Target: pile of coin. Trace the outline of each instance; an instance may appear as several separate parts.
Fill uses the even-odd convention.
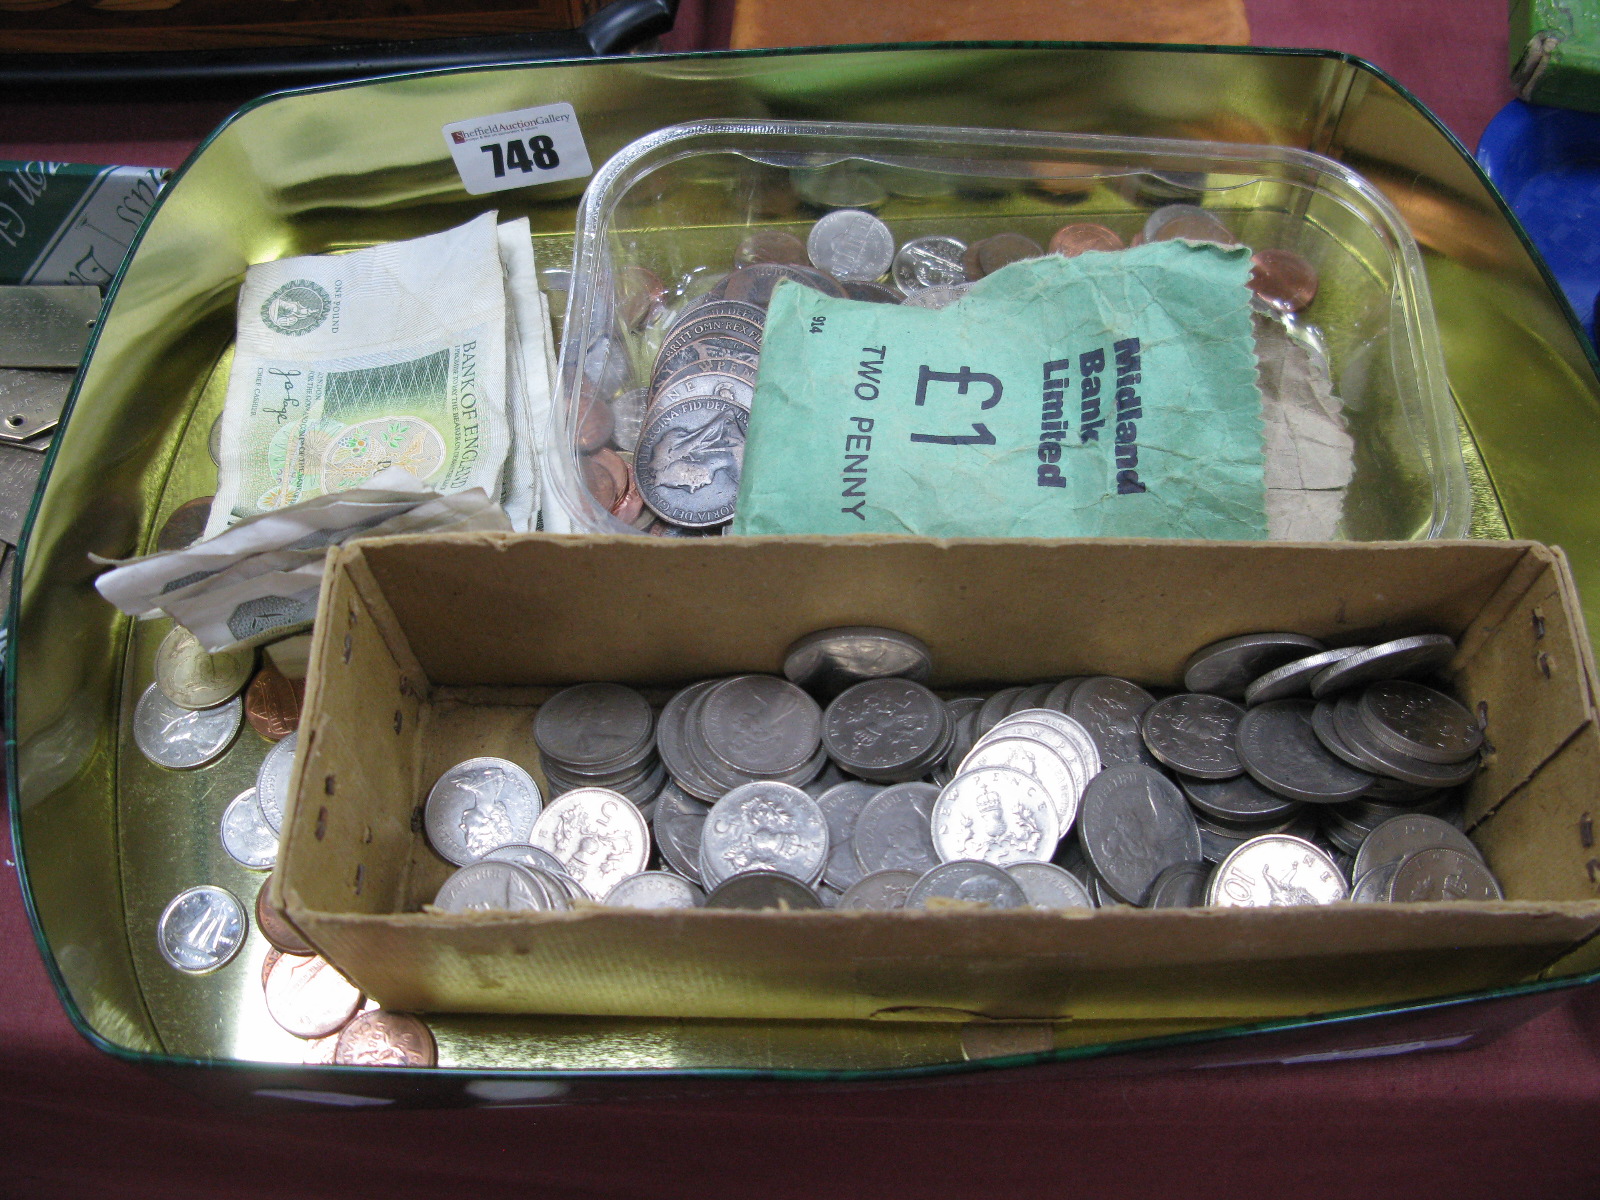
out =
[[[622,371],[609,404],[599,397],[599,384],[587,382],[580,397],[575,438],[586,485],[599,504],[624,523],[664,537],[720,533],[733,516],[768,307],[775,286],[787,279],[834,297],[930,308],[944,308],[964,295],[972,283],[1014,262],[1051,253],[1072,257],[1091,251],[1116,252],[1132,245],[1179,238],[1233,245],[1238,241],[1216,214],[1191,203],[1176,203],[1155,209],[1129,243],[1107,225],[1084,222],[1063,226],[1045,247],[1020,232],[1001,232],[969,244],[948,235],[922,235],[899,243],[888,225],[868,211],[837,207],[815,222],[805,239],[772,227],[753,231],[734,248],[731,272],[711,277],[691,275],[676,313],[667,308],[671,289],[656,275],[638,264],[621,268],[615,277],[617,316],[624,329],[636,331],[653,317],[662,325],[646,385],[638,388]],[[1262,314],[1282,317],[1311,305],[1319,285],[1315,268],[1293,251],[1271,248],[1255,252],[1250,283]]]
[[[547,779],[556,793],[586,786],[610,788],[642,806],[660,790],[666,773],[655,750],[655,716],[649,704],[636,691],[616,684],[592,683],[566,689],[541,706],[533,730]]]
[[[989,695],[942,698],[927,687],[933,658],[920,640],[885,628],[849,627],[809,634],[790,648],[783,677],[751,674],[696,682],[668,698],[653,726],[667,781],[645,806],[605,787],[552,785],[558,798],[518,844],[484,855],[451,878],[435,904],[444,910],[564,910],[580,899],[624,907],[899,908],[962,901],[997,907],[1276,905],[1358,900],[1499,899],[1499,886],[1461,829],[1457,788],[1476,771],[1484,742],[1480,721],[1444,691],[1416,680],[1437,675],[1455,653],[1452,638],[1428,633],[1375,645],[1332,648],[1298,633],[1265,632],[1226,639],[1198,650],[1184,666],[1185,691],[1160,696],[1117,676],[1078,677],[998,689]],[[564,714],[581,688],[604,687],[611,701],[594,707],[597,729],[636,756],[649,705],[641,694],[608,683],[569,689],[552,699]],[[634,714],[623,733],[605,722],[625,707]]]
[[[220,843],[230,858],[248,870],[265,873],[275,867],[296,743],[304,684],[287,679],[270,661],[257,668],[254,650],[208,654],[188,630],[176,625],[157,647],[154,679],[136,705],[133,727],[135,743],[152,764],[172,770],[204,769],[218,764],[231,747],[253,748],[238,739],[246,722],[268,744],[253,786],[237,794],[222,809],[219,822]],[[255,893],[254,924],[269,946],[260,973],[266,1010],[282,1028],[307,1042],[305,1064],[432,1066],[437,1059],[432,1033],[416,1016],[380,1010],[321,957],[280,914],[266,905],[264,880]],[[235,960],[245,947],[252,923],[239,899],[229,889],[209,883],[188,888],[170,900],[157,922],[156,944],[165,962],[188,975],[208,975]],[[201,501],[184,508],[200,511]]]

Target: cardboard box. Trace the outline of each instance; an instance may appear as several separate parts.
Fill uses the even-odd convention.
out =
[[[385,1007],[414,1010],[769,1018],[1255,1019],[1337,1010],[1504,985],[1531,978],[1600,931],[1590,814],[1600,808],[1594,669],[1566,562],[1559,552],[1531,543],[1326,544],[797,538],[677,540],[449,534],[352,544],[334,553],[322,595],[289,817],[272,899],[321,950]],[[540,773],[529,727],[538,703],[561,685],[606,678],[641,686],[657,703],[694,678],[779,668],[784,648],[803,632],[853,622],[892,625],[926,640],[937,659],[933,686],[954,691],[1097,672],[1173,687],[1191,650],[1223,636],[1264,629],[1296,629],[1340,645],[1443,630],[1461,642],[1452,670],[1459,695],[1487,713],[1492,752],[1468,793],[1469,822],[1509,899],[1505,902],[1251,910],[888,913],[688,911],[428,915],[418,911],[452,869],[425,844],[421,809],[434,778],[469,755],[500,754]]]

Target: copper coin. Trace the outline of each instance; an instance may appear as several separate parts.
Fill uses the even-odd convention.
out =
[[[265,973],[263,987],[268,1014],[284,1029],[298,1037],[309,1039],[321,1038],[340,1030],[359,1010],[363,1001],[362,993],[321,956],[301,956],[285,954],[279,957]]]
[[[596,397],[591,390],[585,388],[580,395],[576,440],[580,452],[588,453],[605,445],[612,435],[614,424],[611,408]]]
[[[616,479],[604,463],[598,461],[593,457],[586,457],[580,462],[586,488],[594,499],[604,508],[608,510],[617,503],[621,495]]]
[[[416,1016],[379,1009],[361,1013],[348,1023],[339,1035],[333,1060],[337,1065],[431,1067],[437,1064],[436,1043],[427,1025]]]
[[[282,952],[270,947],[263,959],[261,970],[261,981],[264,989],[267,977],[272,967],[278,959],[282,957]]]
[[[604,506],[609,510],[620,501],[629,486],[630,474],[626,464],[613,450],[602,449],[597,451],[585,461],[585,475],[597,500],[603,500]],[[607,478],[605,483],[597,485],[597,481],[593,480],[590,473],[594,468],[603,471]],[[610,496],[609,501],[604,501],[601,489]]]
[[[1160,241],[1180,239],[1214,243],[1222,245],[1237,245],[1237,240],[1223,223],[1208,213],[1195,212],[1178,214],[1166,220],[1156,229],[1148,233],[1149,241]]]
[[[262,736],[276,742],[296,731],[300,716],[304,682],[298,684],[289,680],[274,666],[269,663],[260,670],[251,681],[245,693],[245,714],[251,726]]]
[[[759,363],[759,347],[733,335],[718,335],[687,342],[671,353],[658,358],[652,373],[651,388],[657,395],[667,386],[668,382],[688,367],[705,361],[730,360],[743,363],[755,370]]]
[[[167,519],[157,537],[155,548],[157,552],[166,552],[186,548],[199,539],[207,522],[214,497],[206,496],[189,501],[174,510]]]
[[[1087,251],[1114,251],[1124,249],[1126,245],[1117,233],[1105,226],[1093,223],[1080,223],[1064,226],[1052,237],[1049,247],[1049,252],[1067,257],[1074,257]]]
[[[1052,199],[1068,204],[1077,203],[1091,194],[1102,172],[1100,168],[1085,164],[1057,163],[1036,163],[1031,168],[1039,173],[1028,182],[1029,189]]]
[[[266,904],[267,888],[265,882],[257,895],[255,906],[255,916],[257,928],[270,945],[285,954],[307,956],[316,954],[315,948],[308,943],[282,914]]]
[[[340,1035],[336,1033],[324,1037],[306,1042],[302,1059],[302,1065],[335,1065],[338,1040]]]
[[[1253,270],[1247,285],[1266,301],[1281,309],[1292,312],[1304,309],[1312,302],[1318,290],[1319,277],[1315,269],[1304,258],[1290,251],[1274,249],[1263,249],[1252,255]]]
[[[735,300],[766,307],[777,284],[786,279],[796,282],[828,295],[845,298],[846,294],[841,284],[826,273],[799,265],[783,263],[759,263],[737,269],[708,293],[717,295],[719,299]]]
[[[753,231],[741,241],[734,254],[734,263],[740,267],[761,263],[781,263],[808,266],[810,262],[805,243],[798,236],[786,231],[766,229]]]
[[[644,267],[630,265],[619,268],[616,274],[617,310],[619,317],[628,329],[640,329],[666,298],[668,289],[659,277]]]
[[[633,524],[639,517],[643,509],[643,499],[637,485],[633,470],[630,464],[623,462],[623,466],[627,479],[626,485],[620,497],[610,508],[611,515],[626,524]]]
[[[860,281],[844,281],[842,285],[850,299],[864,302],[898,304],[902,301],[903,297],[889,288],[877,283]]]
[[[1043,248],[1031,238],[1015,233],[1002,233],[972,244],[963,257],[963,265],[970,281],[982,278],[1014,262],[1041,256],[1044,252]]]

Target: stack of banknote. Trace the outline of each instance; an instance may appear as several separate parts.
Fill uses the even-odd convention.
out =
[[[205,533],[213,537],[241,519],[363,485],[384,468],[401,466],[439,495],[479,489],[502,505],[515,530],[534,529],[540,510],[539,432],[549,428],[554,360],[547,303],[538,286],[528,220],[499,223],[493,212],[441,233],[341,254],[285,258],[249,267],[239,297],[236,344],[221,427],[219,484]]]

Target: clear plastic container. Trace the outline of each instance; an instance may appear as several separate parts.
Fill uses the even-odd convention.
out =
[[[1281,147],[1019,131],[840,123],[716,120],[668,127],[624,147],[596,173],[581,204],[561,360],[562,393],[554,451],[546,460],[546,529],[627,534],[651,527],[651,512],[597,499],[588,482],[596,479],[603,499],[613,494],[592,454],[601,446],[627,460],[645,403],[654,357],[676,313],[735,267],[734,250],[755,229],[784,230],[804,240],[811,225],[831,208],[868,208],[889,225],[897,243],[941,233],[971,244],[998,233],[1022,233],[1045,247],[1062,225],[1094,221],[1131,240],[1155,209],[1178,202],[1203,207],[1253,250],[1286,249],[1309,261],[1321,280],[1313,302],[1293,315],[1257,303],[1258,352],[1286,339],[1308,361],[1325,361],[1334,420],[1348,432],[1348,472],[1324,521],[1275,523],[1272,537],[1395,540],[1465,536],[1470,518],[1470,494],[1421,256],[1402,219],[1375,188],[1343,165],[1313,153]],[[706,532],[671,529],[656,521],[653,533]],[[1277,386],[1263,367],[1263,390]]]

